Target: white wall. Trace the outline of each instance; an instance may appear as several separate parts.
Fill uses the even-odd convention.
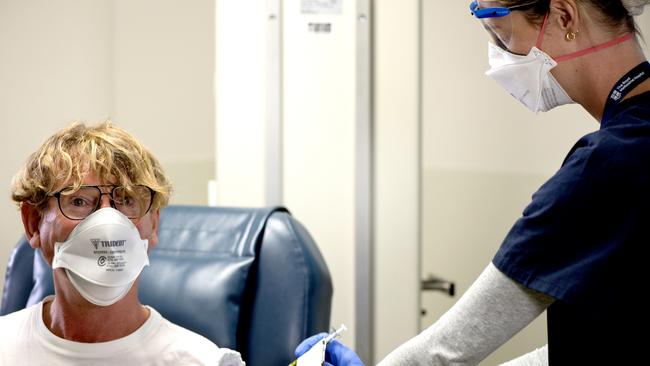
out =
[[[72,120],[104,118],[110,114],[112,93],[111,76],[112,58],[109,45],[111,37],[110,1],[65,0],[56,2],[45,0],[24,1],[18,0],[1,0],[0,5],[0,79],[0,125],[3,131],[0,135],[0,188],[2,193],[0,201],[0,286],[4,283],[5,266],[11,250],[23,231],[18,211],[8,195],[11,177],[21,168],[28,155],[38,147],[46,137]]]
[[[214,108],[213,89],[214,31],[213,3],[209,0],[194,0],[190,2],[134,0],[130,1],[40,0],[0,0],[0,125],[3,129],[0,139],[0,180],[4,194],[0,204],[0,288],[4,282],[5,265],[11,250],[23,231],[18,212],[9,198],[10,180],[26,159],[51,134],[74,120],[98,121],[110,117],[135,135],[157,155],[176,187],[171,203],[207,204],[207,180],[214,176]]]
[[[214,0],[179,1],[175,0],[113,0],[112,31],[113,89],[112,116],[117,122],[139,138],[161,161],[174,186],[174,192],[171,203],[207,204],[207,181],[214,178],[214,81]]]

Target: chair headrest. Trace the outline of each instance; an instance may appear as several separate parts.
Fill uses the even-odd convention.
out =
[[[152,305],[166,318],[179,325],[204,335],[221,347],[236,348],[237,332],[241,300],[245,292],[250,272],[258,252],[267,220],[272,213],[287,210],[282,208],[245,209],[241,208],[218,208],[187,206],[170,206],[162,210],[158,234],[158,244],[150,253],[150,266],[145,269],[140,277],[139,294],[142,303]],[[176,301],[169,301],[172,295]]]

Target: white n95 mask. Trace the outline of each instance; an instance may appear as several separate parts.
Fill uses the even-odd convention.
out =
[[[67,276],[77,291],[88,301],[99,306],[109,306],[118,301],[126,295],[145,266],[149,265],[147,252],[148,240],[142,240],[138,230],[131,220],[115,209],[106,207],[96,211],[84,219],[74,228],[65,242],[55,242],[52,268],[64,268]]]
[[[550,72],[558,63],[551,57],[536,47],[532,48],[528,55],[524,56],[511,53],[489,42],[489,60],[490,68],[486,73],[529,109],[534,112],[545,112],[557,106],[574,103]]]

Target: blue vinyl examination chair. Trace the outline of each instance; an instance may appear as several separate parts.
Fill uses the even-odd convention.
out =
[[[141,275],[139,292],[142,303],[150,305],[171,321],[205,336],[220,346],[239,350],[248,366],[269,365],[286,365],[293,360],[293,349],[305,337],[329,329],[332,287],[328,269],[316,245],[304,227],[283,208],[252,209],[170,206],[161,211],[158,246],[150,252],[150,264]],[[54,292],[50,268],[23,238],[15,247],[8,264],[0,309],[0,316],[36,303]]]

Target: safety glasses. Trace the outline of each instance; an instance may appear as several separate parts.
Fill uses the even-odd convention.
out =
[[[501,3],[497,1],[481,1],[475,0],[470,3],[469,9],[472,15],[479,19],[490,18],[502,17],[506,16],[510,14],[512,10],[520,10],[524,8],[529,7],[537,3],[537,0],[521,4],[508,7],[500,6],[495,6]]]

